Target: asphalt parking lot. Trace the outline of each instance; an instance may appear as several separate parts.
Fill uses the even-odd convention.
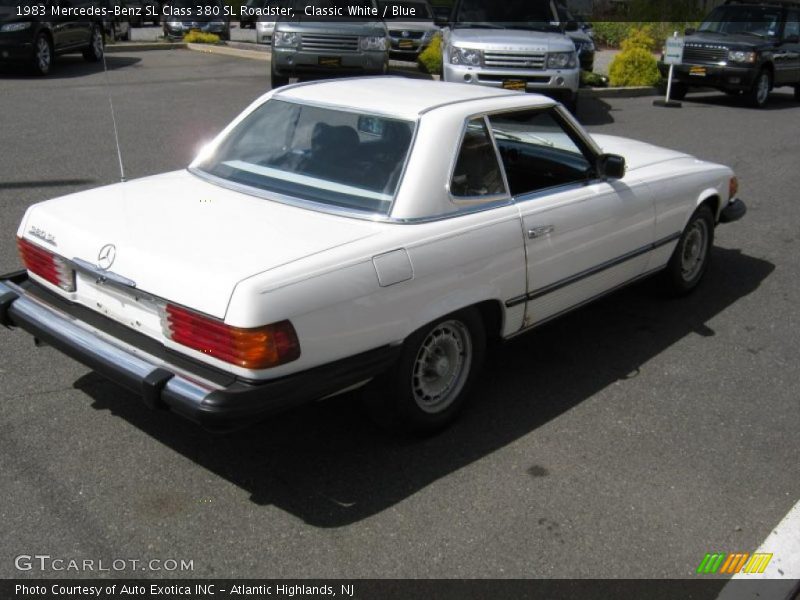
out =
[[[721,95],[690,96],[681,110],[653,108],[651,98],[586,100],[579,115],[591,131],[623,135],[679,149],[735,167],[750,211],[743,221],[718,228],[712,268],[700,290],[686,299],[665,300],[645,281],[499,348],[487,365],[473,405],[453,428],[429,440],[403,439],[377,429],[362,415],[352,395],[312,405],[231,436],[214,437],[166,413],[149,412],[135,397],[50,348],[36,349],[25,332],[0,331],[0,577],[51,577],[64,573],[15,570],[14,557],[24,553],[111,561],[116,558],[193,560],[191,573],[125,571],[98,575],[226,577],[692,577],[706,551],[753,551],[800,498],[798,338],[800,327],[800,205],[797,201],[800,105],[781,92],[768,110],[755,111]],[[0,171],[0,272],[18,269],[14,235],[26,206],[44,199],[116,181],[119,176],[104,72],[77,56],[62,58],[49,79],[14,73],[0,74],[3,120]],[[183,50],[108,55],[108,76],[128,178],[182,168],[202,144],[269,86],[264,63]],[[175,222],[175,236],[191,235]]]

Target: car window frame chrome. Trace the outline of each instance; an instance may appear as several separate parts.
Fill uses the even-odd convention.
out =
[[[445,186],[449,201],[457,209],[447,214],[460,214],[460,208],[495,204],[499,205],[511,199],[508,183],[497,146],[485,113],[481,112],[466,117],[462,125],[458,143],[450,162],[449,173]],[[497,194],[489,194],[482,196],[455,196],[452,192],[452,184],[455,171],[467,131],[470,123],[476,120],[482,121],[494,150],[495,159],[504,185],[504,192]]]

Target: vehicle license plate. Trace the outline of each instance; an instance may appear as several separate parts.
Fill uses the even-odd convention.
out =
[[[706,76],[707,72],[706,68],[704,67],[702,67],[694,66],[690,68],[689,74],[692,76],[698,76],[702,77]]]
[[[339,67],[342,65],[342,61],[341,57],[318,57],[318,65],[326,67]]]
[[[502,87],[509,90],[526,91],[526,82],[523,80],[504,80],[502,83]]]
[[[414,44],[412,40],[405,39],[399,40],[398,45],[400,49],[410,49],[414,47]]]

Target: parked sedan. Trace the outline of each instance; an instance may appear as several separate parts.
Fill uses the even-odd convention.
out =
[[[17,243],[26,269],[0,278],[0,322],[22,329],[137,393],[149,407],[166,408],[214,430],[246,424],[289,406],[364,386],[367,406],[387,419],[416,431],[436,430],[456,418],[477,378],[490,339],[509,339],[632,281],[657,273],[675,294],[695,290],[707,269],[716,225],[741,218],[745,211],[732,170],[682,153],[623,138],[588,134],[562,106],[541,95],[401,78],[362,78],[285,86],[256,100],[200,152],[190,168],[73,194],[30,206],[19,227]]]
[[[222,40],[230,40],[230,21],[226,14],[226,6],[219,0],[170,0],[162,9],[163,32],[165,38],[170,40],[181,39],[188,33],[196,31],[218,35]]]
[[[434,34],[439,31],[439,27],[434,23],[432,10],[427,0],[379,0],[378,5],[379,11],[385,20],[390,40],[390,48],[389,53],[391,58],[414,61],[432,40]]]

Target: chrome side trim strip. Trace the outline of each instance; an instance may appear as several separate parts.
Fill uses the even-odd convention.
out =
[[[520,296],[507,300],[505,304],[508,308],[536,299],[609,269],[666,245],[680,238],[682,232],[678,232],[618,257],[605,262],[543,287],[532,291],[525,295]]]

